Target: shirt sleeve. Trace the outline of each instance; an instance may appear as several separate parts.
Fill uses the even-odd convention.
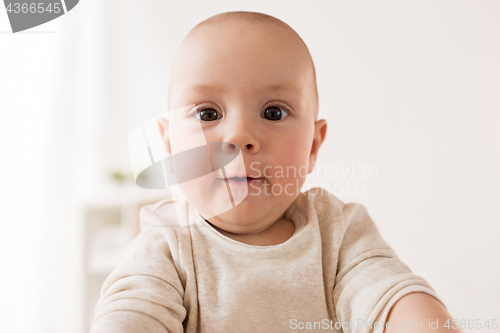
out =
[[[334,306],[337,319],[343,326],[343,331],[349,333],[383,332],[389,311],[396,301],[405,295],[412,292],[424,292],[434,297],[443,303],[425,279],[412,273],[409,267],[403,263],[389,245],[382,238],[375,224],[368,214],[364,206],[356,203],[345,204],[343,208],[345,232],[339,252],[337,274],[333,291]]]
[[[168,332],[183,332],[183,321],[186,316],[186,310],[183,304],[184,289],[174,264],[169,246],[163,234],[162,228],[150,227],[145,229],[129,244],[119,265],[107,278],[102,287],[100,297],[95,309],[93,322],[90,333],[97,333]]]

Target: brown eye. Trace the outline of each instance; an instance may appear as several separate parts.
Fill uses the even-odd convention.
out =
[[[276,121],[280,120],[288,116],[288,113],[280,108],[278,107],[273,106],[266,108],[262,114],[263,118],[268,119],[266,120]]]
[[[222,118],[222,117],[219,112],[212,108],[206,108],[197,113],[196,117],[203,121],[214,121],[219,119]]]

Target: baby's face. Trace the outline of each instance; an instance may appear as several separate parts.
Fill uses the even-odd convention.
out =
[[[252,30],[236,24],[226,24],[205,27],[184,41],[176,57],[171,77],[170,109],[175,111],[171,114],[170,127],[170,136],[166,143],[171,146],[174,154],[200,145],[200,131],[206,142],[227,142],[226,149],[240,150],[242,158],[235,160],[224,168],[225,176],[220,170],[211,177],[205,178],[203,187],[186,183],[180,188],[200,214],[221,229],[234,233],[253,233],[266,228],[282,217],[284,212],[297,197],[308,173],[312,170],[317,151],[324,137],[326,126],[315,121],[317,104],[313,87],[313,70],[305,49],[295,36],[285,29],[256,25]],[[209,210],[227,200],[228,187],[232,192],[234,201],[242,201],[232,208],[216,216]],[[248,179],[236,177],[246,175]]]

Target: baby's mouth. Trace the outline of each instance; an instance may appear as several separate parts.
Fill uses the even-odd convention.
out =
[[[252,183],[252,182],[259,181],[261,178],[246,177],[244,176],[242,177],[237,177],[221,178],[225,181],[231,185],[244,185]]]

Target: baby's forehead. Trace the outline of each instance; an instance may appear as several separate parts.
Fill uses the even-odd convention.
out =
[[[176,56],[172,70],[172,78],[179,81],[188,77],[191,84],[197,84],[193,79],[197,79],[205,84],[214,83],[225,74],[232,76],[235,81],[245,79],[241,75],[250,78],[257,76],[268,85],[285,85],[295,76],[304,74],[303,72],[311,69],[310,61],[308,61],[308,55],[298,41],[292,41],[284,36],[281,31],[269,32],[263,27],[256,31],[245,31],[245,27],[236,27],[232,29],[223,29],[223,27],[207,28],[188,39],[180,48]]]
[[[247,62],[249,58],[260,57],[261,63],[278,56],[284,61],[295,66],[305,64],[306,66],[312,64],[312,60],[306,45],[293,29],[274,24],[264,24],[260,23],[255,26],[238,22],[223,22],[203,27],[200,27],[188,34],[179,49],[175,60],[184,60],[186,57],[191,58],[195,55],[202,57],[204,62],[211,56],[218,57],[220,61],[228,62],[230,60],[239,59],[241,64]]]
[[[267,22],[244,22],[236,21],[219,22],[195,27],[185,39],[178,50],[172,67],[169,93],[170,99],[187,92],[191,94],[217,92],[228,86],[234,88],[264,90],[268,92],[297,94],[305,90],[312,90],[312,95],[317,99],[315,76],[313,63],[307,47],[295,31],[283,23]]]

